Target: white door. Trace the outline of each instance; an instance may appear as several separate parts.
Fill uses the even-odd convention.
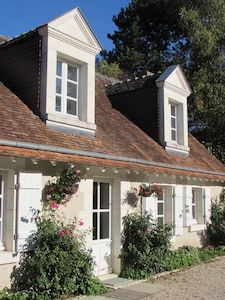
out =
[[[111,213],[110,209],[111,203],[110,198],[111,192],[111,188],[109,182],[94,182],[93,187],[93,257],[96,264],[95,267],[95,275],[97,276],[107,274],[111,272],[111,230],[110,226],[111,222]]]
[[[17,250],[21,251],[29,248],[27,239],[30,235],[36,231],[38,221],[40,216],[41,208],[42,183],[42,173],[19,173],[18,190],[18,195],[17,218]]]

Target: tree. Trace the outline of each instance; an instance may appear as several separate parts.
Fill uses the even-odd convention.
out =
[[[119,79],[122,75],[122,71],[120,70],[119,65],[115,62],[114,62],[110,64],[105,60],[104,59],[100,60],[97,57],[96,62],[96,71],[100,73],[109,77],[111,77],[115,79]]]
[[[189,126],[192,132],[212,153],[216,155],[218,159],[225,163],[225,138],[224,134],[225,122],[225,118],[224,114],[225,108],[225,70],[224,66],[225,62],[224,58],[225,36],[224,32],[225,24],[225,1],[212,1],[206,0],[202,1],[196,0],[196,4],[189,9],[183,8],[181,12],[182,18],[182,24],[187,33],[187,42],[189,46],[187,52],[186,68],[188,71],[188,78],[193,90],[193,94],[189,100]]]
[[[120,68],[131,76],[133,75],[146,74],[147,70],[153,72],[162,71],[168,63],[171,63],[171,55],[172,52],[178,63],[181,60],[177,57],[178,49],[183,45],[182,36],[182,30],[178,25],[180,17],[179,13],[184,1],[182,0],[133,0],[126,9],[122,8],[118,16],[113,16],[114,24],[120,29],[112,34],[108,34],[108,37],[113,41],[115,48],[108,52],[105,52],[103,56],[110,63],[115,62],[119,63]]]
[[[132,0],[127,8],[122,8],[118,16],[113,16],[113,20],[119,30],[107,35],[113,42],[115,46],[111,51],[103,53],[103,57],[110,63],[117,62],[122,71],[127,73],[130,77],[145,74],[149,71],[155,72],[164,70],[168,66],[174,64],[180,64],[183,69],[193,91],[192,95],[189,99],[189,127],[193,134],[214,154],[222,161],[225,162],[225,137],[224,133],[225,123],[225,70],[224,66],[225,62],[225,0],[144,0]]]

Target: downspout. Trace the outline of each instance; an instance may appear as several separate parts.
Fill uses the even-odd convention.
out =
[[[15,199],[15,217],[14,219],[16,220],[15,224],[14,243],[14,252],[17,253],[18,253],[18,210],[19,192],[18,194],[19,186],[19,178],[18,173],[16,174],[14,174],[14,183]]]

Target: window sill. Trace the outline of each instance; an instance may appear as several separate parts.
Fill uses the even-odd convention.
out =
[[[204,230],[206,227],[206,225],[204,224],[193,224],[189,226],[189,232],[195,232]]]
[[[77,134],[94,137],[95,136],[96,126],[95,124],[82,121],[75,117],[63,116],[56,115],[52,114],[48,114],[47,116],[46,125],[50,128],[56,130],[67,132],[71,134]]]
[[[170,153],[175,154],[183,155],[184,156],[188,156],[189,154],[189,152],[190,148],[186,146],[178,144],[178,143],[170,141],[166,142],[165,146],[165,150]]]

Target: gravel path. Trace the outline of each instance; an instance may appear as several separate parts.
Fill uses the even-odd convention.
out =
[[[225,257],[220,257],[219,259],[206,263],[195,266],[188,269],[160,277],[151,281],[154,283],[159,284],[167,286],[167,289],[152,296],[147,299],[151,300],[207,300],[225,300]]]

